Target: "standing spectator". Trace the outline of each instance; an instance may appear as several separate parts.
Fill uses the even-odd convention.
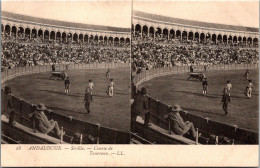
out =
[[[228,113],[228,109],[227,111],[228,106],[228,102],[229,104],[231,100],[226,87],[225,89],[224,87],[224,92],[222,98],[222,102],[221,100],[222,107],[225,113],[226,116]]]
[[[7,86],[5,86],[5,92],[4,90],[5,96],[6,100],[5,98],[6,103],[2,103],[7,106],[5,108],[1,108],[3,109],[2,114],[6,113],[9,114],[14,110],[12,97],[11,94],[12,90],[11,92],[11,87]]]
[[[7,116],[9,119],[9,123],[11,126],[14,122],[15,116],[14,110],[13,101],[11,94],[11,88],[9,86],[5,86],[4,94],[5,94],[3,98],[2,106],[1,110],[2,108],[2,114]]]
[[[91,113],[90,112],[90,104],[92,100],[92,96],[90,92],[90,89],[88,88],[87,87],[84,100],[85,104],[85,107],[87,111],[87,114]]]
[[[150,115],[149,110],[148,100],[147,96],[148,92],[146,88],[144,87],[142,87],[140,94],[135,95],[134,100],[132,107],[131,114],[131,118],[132,124],[134,124],[138,115],[143,117],[143,114],[145,119],[144,123],[144,126],[150,126],[151,124],[149,122]]]

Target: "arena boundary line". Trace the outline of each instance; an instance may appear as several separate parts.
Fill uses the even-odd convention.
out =
[[[258,133],[250,130],[240,128],[236,125],[230,125],[222,123],[217,122],[209,119],[210,118],[203,118],[190,113],[186,111],[180,113],[184,119],[188,119],[201,127],[200,129],[210,131],[209,133],[219,134],[223,134],[228,137],[232,136],[232,138],[239,142],[243,144],[258,144]],[[189,66],[177,66],[173,67],[168,67],[158,68],[147,70],[135,75],[134,81],[133,81],[136,88],[139,93],[140,91],[139,86],[144,82],[148,81],[154,78],[164,76],[181,73],[189,72]],[[250,69],[254,69],[259,68],[259,64],[232,64],[228,65],[214,65],[207,67],[207,71],[224,70],[235,70]],[[163,103],[158,100],[156,100],[149,96],[149,102],[150,106],[158,107],[151,110],[155,110],[155,118],[166,114],[171,106]],[[194,66],[198,72],[204,71],[204,66]],[[225,130],[224,132],[217,129]],[[162,109],[158,109],[160,105]]]
[[[96,124],[75,119],[72,117],[56,113],[50,110],[44,112],[48,117],[52,117],[60,123],[66,126],[70,125],[71,131],[74,132],[87,133],[94,136],[97,136],[107,142],[107,144],[130,144],[130,132],[125,132],[109,127],[105,127],[100,124]],[[4,75],[2,74],[1,84],[3,88],[5,82],[16,77],[30,74],[46,72],[51,72],[51,65],[45,65],[41,66],[23,67],[18,67],[4,71]],[[29,103],[22,99],[18,98],[13,95],[10,95],[12,98],[14,104],[14,108],[19,117],[18,121],[21,122],[30,128],[31,123],[25,120],[27,114],[31,113],[35,105]],[[130,67],[130,63],[97,63],[95,64],[73,64],[73,69],[70,66],[69,70],[95,69],[99,69],[112,68],[110,69],[119,68],[125,68]],[[58,64],[60,70],[66,70],[66,64]],[[2,89],[1,89],[2,97],[4,93]],[[101,126],[98,130],[99,125]],[[84,67],[83,65],[88,65]],[[77,65],[77,69],[76,66],[74,66]]]

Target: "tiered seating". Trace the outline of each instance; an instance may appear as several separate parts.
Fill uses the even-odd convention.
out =
[[[1,44],[2,48],[2,54],[1,52],[2,60],[2,70],[6,68],[11,68],[19,66],[23,66],[54,63],[91,63],[98,62],[96,63],[109,62],[127,62],[130,57],[130,53],[129,49],[124,46],[110,46],[99,43],[94,42],[81,44],[75,43],[63,44],[65,43],[59,42],[42,43],[41,38],[27,39],[15,39],[10,36],[5,37]]]
[[[258,49],[252,48],[247,48],[231,47],[212,45],[176,44],[174,45],[166,43],[162,43],[153,41],[144,41],[140,40],[132,43],[132,57],[133,63],[137,67],[148,69],[158,67],[169,67],[179,65],[204,65],[227,64],[241,64],[245,63],[247,64],[256,63],[260,60],[258,56],[259,52]]]

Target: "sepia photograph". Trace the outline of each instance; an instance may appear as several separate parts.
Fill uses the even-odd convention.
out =
[[[54,1],[3,1],[2,5],[1,18],[1,49],[1,82],[2,88],[1,140],[1,144],[130,144],[130,46],[131,2],[101,1],[92,1],[79,2],[66,1],[62,2]]]
[[[131,75],[132,85],[131,134],[137,135],[143,138],[147,144],[183,144],[195,145],[202,144],[207,145],[258,144],[259,72],[259,1],[233,1],[229,2],[223,1],[212,2],[206,1],[175,1],[171,2],[155,1],[133,1],[132,16],[132,42],[131,49],[132,71]]]
[[[165,167],[224,167],[255,166],[259,165],[259,0],[248,1],[218,0],[214,1],[204,0],[200,1],[192,0],[183,1],[177,0],[80,0],[41,0],[3,0],[1,4],[1,147],[1,167],[125,167]]]

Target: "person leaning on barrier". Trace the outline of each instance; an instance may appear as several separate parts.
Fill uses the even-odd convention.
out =
[[[2,104],[2,110],[3,108],[2,114],[8,113],[7,114],[7,115],[11,113],[12,112],[14,107],[13,106],[13,102],[11,94],[11,88],[9,86],[5,86],[4,92],[5,94],[5,99],[3,99],[7,102],[4,102],[3,106]]]
[[[56,120],[55,122],[53,119],[49,120],[45,114],[44,111],[46,108],[44,104],[40,104],[36,106],[35,111],[31,114],[28,115],[33,118],[35,122],[36,129],[42,133],[47,134],[53,131],[54,129],[55,134],[60,137],[60,136],[65,134],[65,132],[64,131],[62,135],[62,133]]]
[[[5,93],[3,105],[2,103],[2,114],[7,116],[9,119],[9,124],[11,125],[15,123],[14,121],[15,117],[14,109],[13,100],[11,95],[11,91],[12,92],[10,87],[9,86],[5,86],[4,93]]]
[[[182,111],[181,107],[179,105],[175,105],[172,109],[170,113],[165,115],[164,118],[166,118],[171,124],[171,131],[178,135],[184,135],[188,133],[188,131],[195,140],[196,136],[196,132],[193,123],[189,121],[186,121],[184,122],[179,112]]]
[[[134,100],[132,107],[131,114],[131,123],[132,121],[133,125],[136,120],[137,116],[143,116],[143,114],[145,118],[144,125],[145,126],[150,126],[151,124],[149,122],[150,114],[149,112],[148,97],[147,98],[148,90],[144,87],[142,87],[140,94],[135,95]]]

